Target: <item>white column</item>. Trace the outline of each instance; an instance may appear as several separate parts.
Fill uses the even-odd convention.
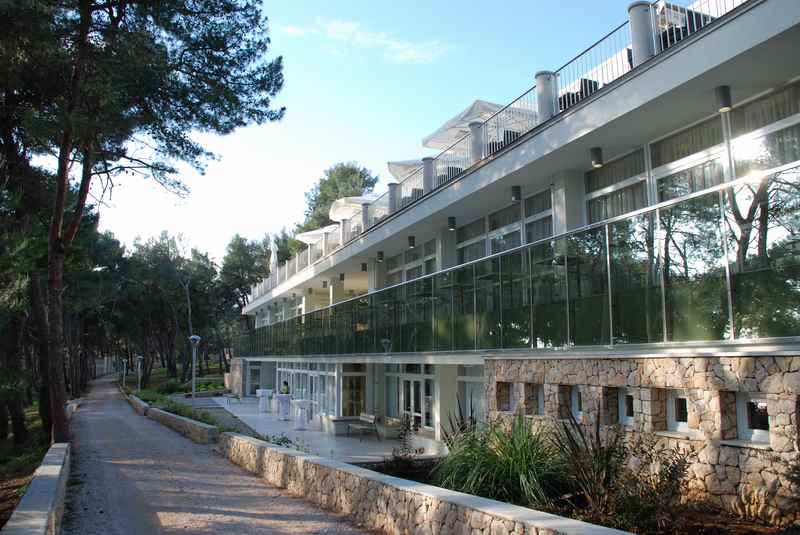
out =
[[[440,233],[437,242],[437,255],[438,269],[440,270],[455,266],[457,262],[457,256],[456,247],[457,239],[456,237],[457,231],[451,231],[445,227]]]
[[[540,122],[544,122],[558,113],[556,73],[549,71],[538,71],[535,76],[538,116]]]
[[[329,288],[329,305],[332,305],[344,299],[345,295],[344,286],[344,282],[340,280],[338,276],[330,279],[328,284]]]
[[[479,121],[469,122],[471,150],[471,163],[474,164],[483,159],[485,151],[484,146],[483,123]]]
[[[435,185],[434,180],[434,159],[431,157],[425,157],[422,159],[423,167],[423,193],[426,194],[433,190]]]
[[[553,234],[560,234],[583,225],[584,219],[584,177],[583,173],[571,171],[557,173],[553,178],[552,191]]]
[[[381,289],[385,286],[385,264],[382,262],[378,262],[372,259],[368,264],[368,291],[370,292]]]
[[[654,56],[656,52],[655,45],[654,30],[652,20],[651,4],[647,1],[637,1],[630,4],[628,8],[632,46],[633,66],[637,66]]]
[[[454,417],[458,414],[458,405],[457,396],[458,392],[457,369],[457,365],[435,365],[436,391],[434,413],[434,419],[435,436],[436,440],[442,440],[443,429],[449,432],[448,427],[451,413]]]
[[[327,232],[323,234],[322,239],[322,256],[326,256],[329,252],[329,235]]]
[[[398,203],[398,191],[399,183],[388,183],[388,194],[389,214],[393,213],[397,211]]]
[[[345,218],[340,221],[340,225],[339,229],[340,235],[340,245],[343,245],[347,240],[348,234],[347,230],[349,226],[349,219]]]

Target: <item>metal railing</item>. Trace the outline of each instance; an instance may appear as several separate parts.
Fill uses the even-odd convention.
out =
[[[389,195],[387,191],[370,204],[368,208],[368,223],[370,227],[375,225],[388,216],[390,212],[389,199]]]
[[[633,56],[631,46],[630,24],[627,20],[556,71],[557,83],[558,112],[563,112],[622,76],[633,69]]]
[[[477,162],[498,152],[535,128],[540,123],[535,85],[519,97],[487,119],[481,127],[481,154],[474,154],[472,135],[468,134],[434,157],[433,190],[441,187],[462,175]],[[625,21],[556,71],[557,105],[555,112],[559,114],[601,90],[633,69],[633,55],[629,21]],[[718,0],[672,1],[658,0],[652,3],[651,16],[655,54],[659,54],[704,28],[750,0]],[[390,207],[387,192],[368,207],[367,229],[362,228],[361,211],[352,216],[344,232],[344,243],[340,243],[338,232],[329,234],[329,251],[343,245],[385,219],[394,210],[401,210],[424,195],[423,167],[419,167],[399,182],[397,207]],[[279,266],[276,274],[266,287],[254,287],[255,293],[261,295],[301,269],[295,262],[294,269]]]
[[[424,189],[423,174],[423,167],[419,167],[406,177],[400,183],[398,189],[397,209],[399,210],[412,203],[423,196]]]

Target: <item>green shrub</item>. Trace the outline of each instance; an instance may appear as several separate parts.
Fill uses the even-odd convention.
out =
[[[449,454],[436,465],[433,475],[434,484],[450,489],[539,509],[549,509],[563,489],[562,473],[564,469],[564,460],[543,433],[535,432],[524,416],[518,414],[509,431],[499,422],[492,422],[485,426],[469,426],[450,437]]]
[[[171,379],[166,382],[162,384],[158,387],[157,392],[161,394],[168,395],[176,393],[185,392],[185,387],[179,383],[176,379]]]

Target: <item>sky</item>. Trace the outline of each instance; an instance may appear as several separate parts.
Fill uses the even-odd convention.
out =
[[[536,0],[492,2],[470,0],[390,2],[386,0],[354,1],[283,0],[265,2],[264,11],[269,20],[273,56],[283,56],[285,85],[273,104],[286,107],[285,117],[279,122],[242,128],[227,136],[198,135],[198,139],[217,156],[202,175],[182,166],[180,178],[190,189],[189,195],[180,199],[149,180],[138,177],[117,178],[111,196],[99,206],[101,230],[108,230],[129,247],[137,237],[145,240],[164,231],[182,235],[187,245],[205,251],[220,263],[230,238],[236,233],[253,240],[290,228],[303,219],[306,192],[323,176],[324,170],[341,161],[356,161],[381,177],[375,191],[384,192],[391,178],[385,163],[435,154],[421,146],[421,140],[478,98],[505,105],[531,87],[538,70],[556,70],[627,18],[628,0]]]

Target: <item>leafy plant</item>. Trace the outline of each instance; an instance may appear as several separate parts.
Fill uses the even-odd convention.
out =
[[[483,426],[471,426],[452,436],[449,455],[440,461],[434,471],[434,483],[446,488],[539,509],[550,509],[554,499],[560,495],[563,488],[564,461],[555,447],[541,432],[535,431],[523,415],[518,414],[510,429],[506,429],[500,422],[496,421]]]
[[[461,434],[475,429],[477,422],[474,417],[474,413],[472,405],[472,400],[470,400],[470,415],[466,416],[463,411],[460,399],[457,399],[457,407],[458,411],[455,415],[451,413],[448,414],[449,429],[442,428],[443,442],[449,447],[457,438]]]

